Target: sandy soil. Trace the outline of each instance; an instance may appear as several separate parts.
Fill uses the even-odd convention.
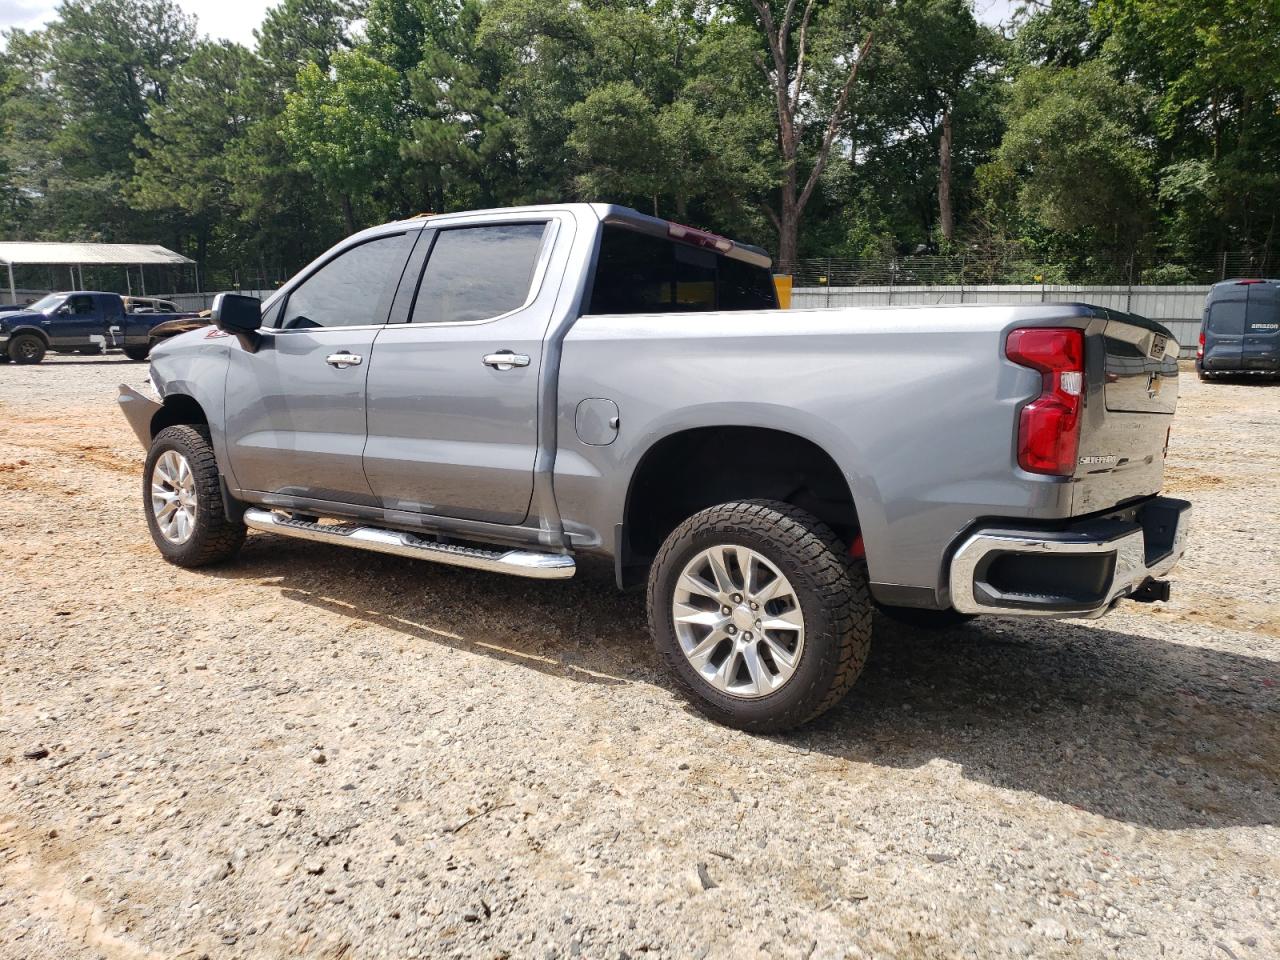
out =
[[[753,737],[715,727],[684,707],[659,669],[646,635],[641,601],[592,578],[542,585],[254,535],[236,564],[196,573],[165,566],[148,540],[140,509],[140,450],[114,406],[114,383],[142,378],[145,368],[110,357],[69,357],[32,367],[0,366],[0,558],[6,601],[0,624],[0,958],[303,957],[1216,957],[1242,959],[1280,957],[1280,508],[1280,385],[1201,383],[1186,374],[1168,462],[1168,491],[1195,501],[1196,529],[1169,605],[1132,605],[1096,622],[991,620],[929,637],[880,623],[869,668],[846,702],[818,724],[787,737]]]

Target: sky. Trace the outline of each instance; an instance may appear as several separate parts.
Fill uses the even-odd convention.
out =
[[[216,38],[237,41],[249,46],[253,45],[253,31],[261,22],[266,10],[277,0],[177,0],[180,7],[197,18],[200,32]],[[0,29],[19,27],[25,29],[39,28],[53,18],[57,0],[0,0]],[[975,0],[975,12],[984,23],[996,24],[1007,17],[1016,0]]]

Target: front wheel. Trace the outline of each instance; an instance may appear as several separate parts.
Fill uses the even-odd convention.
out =
[[[14,336],[9,343],[7,353],[11,361],[18,364],[38,364],[45,358],[47,348],[41,337],[30,333],[24,333]]]
[[[137,362],[141,362],[147,360],[150,352],[150,344],[142,346],[126,346],[122,348],[125,355],[128,359]]]
[[[757,732],[782,731],[801,725],[829,709],[845,695],[861,672],[870,647],[872,606],[863,567],[853,564],[833,532],[813,515],[782,501],[752,500],[726,503],[703,510],[683,522],[664,542],[651,570],[648,587],[649,621],[655,644],[689,700],[706,715],[725,725]]]
[[[197,567],[228,559],[237,553],[245,539],[246,527],[227,518],[221,491],[218,469],[207,431],[192,426],[182,425],[165,428],[153,440],[144,468],[143,493],[147,523],[154,543],[166,560],[178,566]]]

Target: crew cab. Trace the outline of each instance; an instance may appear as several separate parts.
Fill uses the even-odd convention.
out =
[[[0,313],[0,361],[27,364],[40,363],[49,351],[60,353],[100,353],[108,349],[121,349],[131,359],[138,361],[146,360],[153,342],[150,331],[160,323],[194,315],[177,313],[160,313],[150,306],[137,313],[126,309],[126,300],[117,294],[92,291],[53,292],[24,308]]]
[[[713,719],[750,730],[780,730],[805,722],[836,703],[855,682],[870,647],[873,606],[919,624],[946,624],[977,615],[1095,617],[1122,601],[1167,599],[1166,575],[1185,550],[1190,504],[1159,495],[1178,385],[1177,344],[1166,329],[1145,319],[1082,304],[779,310],[765,251],[614,205],[567,204],[441,215],[376,226],[337,244],[265,301],[225,294],[214,303],[212,328],[185,333],[155,348],[147,391],[121,385],[119,403],[146,450],[143,509],[155,547],[172,563],[192,567],[232,558],[250,530],[531,578],[568,578],[590,557],[610,562],[619,588],[645,586],[652,637],[685,694]]]

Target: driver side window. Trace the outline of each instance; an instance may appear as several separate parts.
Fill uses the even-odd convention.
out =
[[[357,326],[386,322],[392,297],[412,245],[412,234],[402,233],[377,238],[348,249],[326,263],[290,292],[279,327],[285,329]]]

